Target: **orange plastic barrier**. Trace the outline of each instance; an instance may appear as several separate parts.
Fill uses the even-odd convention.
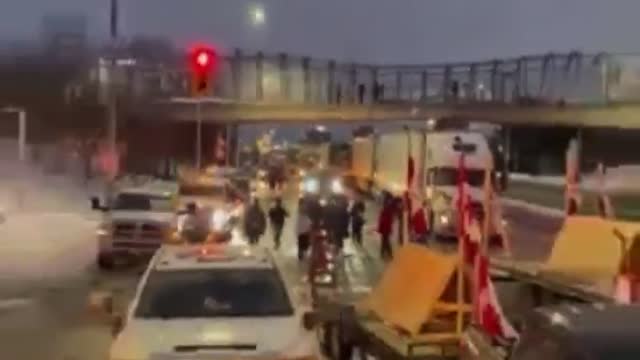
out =
[[[611,279],[615,278],[619,272],[626,254],[633,259],[640,259],[640,248],[634,240],[635,235],[640,233],[640,224],[627,222],[613,221],[593,216],[573,216],[567,218],[562,228],[556,237],[551,255],[542,269],[546,271],[570,275],[588,280]],[[627,238],[624,251],[622,242],[615,234],[615,229]],[[639,261],[631,261],[632,265]]]
[[[413,335],[418,334],[422,326],[430,320],[436,309],[437,305],[456,269],[457,259],[456,255],[445,255],[429,249],[423,246],[409,243],[399,249],[393,260],[387,267],[380,282],[365,301],[365,306],[386,323],[399,328]]]

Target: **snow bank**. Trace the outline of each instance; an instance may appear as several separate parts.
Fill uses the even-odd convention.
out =
[[[95,231],[99,215],[90,210],[89,194],[93,192],[92,187],[85,184],[72,175],[48,175],[37,166],[30,164],[23,164],[11,158],[0,158],[0,219],[0,249],[0,280],[27,279],[38,280],[76,275],[85,272],[87,266],[94,261],[96,248],[95,239]]]
[[[96,221],[88,219],[82,215],[69,213],[27,213],[10,215],[0,227],[0,282],[3,278],[9,280],[17,278],[23,279],[40,280],[73,276],[83,273],[95,258],[96,247],[95,238]]]
[[[624,165],[624,166],[608,168],[605,180],[607,189],[611,192],[640,192],[640,165]],[[525,182],[562,187],[565,183],[565,176],[535,176],[524,174],[510,173],[511,179],[521,182]],[[585,174],[580,185],[583,190],[593,191],[597,191],[599,186],[598,174]]]

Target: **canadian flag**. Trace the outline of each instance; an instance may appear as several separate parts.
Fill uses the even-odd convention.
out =
[[[481,244],[482,236],[478,222],[471,214],[470,199],[468,192],[464,154],[461,154],[459,159],[458,180],[458,196],[457,200],[459,217],[459,240],[466,265],[473,267],[473,302],[474,306],[473,317],[475,322],[480,325],[487,334],[492,337],[499,336],[509,338],[515,338],[519,335],[508,322],[497,299],[496,292],[491,280],[489,272],[489,258]]]
[[[478,224],[471,215],[471,206],[470,191],[467,180],[465,161],[464,153],[459,156],[458,173],[457,193],[454,200],[457,205],[458,225],[458,234],[460,250],[463,251],[463,256],[468,266],[473,266],[473,262],[478,250],[479,243],[479,239],[481,235]]]
[[[518,333],[508,321],[497,298],[496,291],[490,277],[489,268],[489,260],[486,254],[480,253],[475,260],[475,271],[476,297],[474,313],[474,319],[476,323],[480,325],[487,335],[491,337],[518,338]]]
[[[418,179],[423,179],[422,169],[418,170],[419,176],[416,176],[416,171],[415,160],[413,156],[411,139],[409,133],[408,149],[407,172],[407,191],[405,194],[405,201],[407,214],[409,214],[409,229],[411,233],[417,236],[423,235],[428,232],[428,226],[424,210],[424,201],[420,187],[420,182]]]

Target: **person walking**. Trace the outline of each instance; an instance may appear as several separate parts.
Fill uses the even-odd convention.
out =
[[[355,243],[362,246],[362,232],[365,221],[364,220],[364,216],[365,206],[361,199],[356,199],[353,204],[350,213],[352,238]]]
[[[280,249],[282,232],[284,225],[285,221],[289,214],[285,208],[283,207],[281,198],[277,197],[275,201],[275,205],[270,209],[269,213],[269,217],[274,236],[274,246],[276,250]]]
[[[312,222],[309,216],[304,212],[298,212],[296,227],[297,238],[298,260],[301,261],[303,260],[308,249],[310,244],[310,239],[312,228]]]
[[[390,260],[392,256],[391,234],[393,229],[394,218],[396,217],[396,207],[392,197],[385,197],[385,201],[379,215],[378,222],[378,232],[381,237],[380,255],[383,260]]]
[[[348,235],[349,225],[349,213],[347,204],[337,199],[333,198],[326,207],[326,218],[325,222],[327,230],[329,234],[330,241],[334,246],[336,251],[339,252],[343,249],[344,243],[344,238]]]
[[[249,244],[254,245],[258,244],[260,238],[264,233],[266,229],[266,216],[260,205],[258,198],[254,198],[252,203],[246,211],[245,216],[245,222],[244,224],[245,232],[249,240]]]

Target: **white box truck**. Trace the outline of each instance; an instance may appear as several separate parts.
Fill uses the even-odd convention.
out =
[[[352,144],[351,175],[355,181],[357,188],[364,191],[369,191],[373,182],[373,176],[375,168],[375,153],[376,139],[374,135],[368,135],[370,136],[354,137]]]
[[[461,131],[439,131],[408,130],[379,135],[375,148],[373,179],[375,189],[388,191],[396,196],[401,196],[407,189],[407,166],[408,154],[411,149],[417,172],[422,166],[425,175],[420,179],[427,203],[427,212],[432,231],[437,235],[443,237],[456,237],[457,220],[455,200],[457,191],[458,167],[461,150],[466,152],[465,163],[473,211],[479,216],[483,217],[483,197],[484,173],[488,159],[492,154],[485,136],[479,132]],[[358,167],[365,168],[372,165],[359,164]]]

